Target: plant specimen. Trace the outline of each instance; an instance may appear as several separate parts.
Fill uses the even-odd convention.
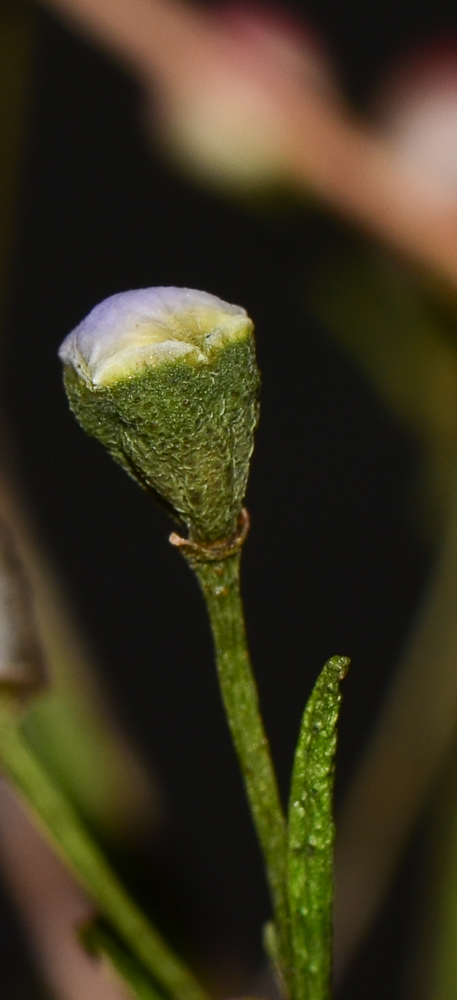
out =
[[[178,547],[196,575],[205,600],[212,629],[221,691],[264,861],[274,915],[265,929],[265,943],[284,996],[294,1000],[324,1000],[330,996],[333,886],[332,865],[333,836],[332,793],[340,683],[349,665],[346,657],[332,657],[324,667],[305,710],[293,769],[288,816],[283,813],[248,652],[240,589],[240,558],[250,521],[243,504],[258,412],[259,378],[255,356],[252,322],[243,310],[206,293],[186,289],[156,288],[118,294],[100,304],[65,340],[59,353],[65,368],[65,384],[72,409],[86,431],[97,438],[140,485],[161,500],[177,522],[188,530],[185,538],[173,532],[169,541]],[[76,813],[50,779],[19,731],[17,684],[5,687],[1,698],[0,759],[2,766],[98,907],[100,918],[82,933],[86,946],[106,955],[136,997],[204,1000],[205,990],[125,892]]]

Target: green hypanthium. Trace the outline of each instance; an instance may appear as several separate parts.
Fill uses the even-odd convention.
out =
[[[142,486],[158,494],[178,520],[187,527],[191,538],[211,542],[234,533],[246,488],[255,425],[258,418],[259,376],[255,359],[252,323],[243,309],[223,303],[216,297],[186,289],[156,288],[117,295],[98,306],[65,341],[60,352],[65,368],[65,383],[71,407],[84,429],[103,443],[111,454]]]
[[[250,521],[243,504],[258,412],[259,376],[256,364],[252,322],[244,310],[208,294],[188,289],[156,288],[118,294],[98,305],[64,342],[60,351],[70,405],[83,429],[103,443],[111,454],[142,487],[157,496],[187,533],[184,538],[174,532],[170,539],[181,551],[196,574],[204,596],[212,629],[220,686],[264,860],[272,901],[272,920],[265,929],[265,944],[283,993],[290,1000],[328,1000],[331,990],[333,814],[332,801],[336,727],[340,697],[339,685],[349,661],[337,656],[327,662],[305,710],[293,771],[288,816],[283,811],[249,657],[240,590],[240,558]],[[13,695],[1,701],[0,761],[99,907],[102,920],[84,933],[85,945],[103,954],[137,998],[204,1000],[205,991],[130,900],[72,808],[65,801],[17,733]]]

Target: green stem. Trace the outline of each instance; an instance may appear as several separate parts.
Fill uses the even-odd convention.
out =
[[[196,574],[204,594],[213,634],[220,685],[229,725],[241,766],[254,823],[264,857],[274,910],[279,957],[284,986],[288,989],[292,978],[292,966],[289,939],[289,918],[286,885],[286,828],[268,743],[260,712],[257,690],[251,667],[245,628],[239,578],[240,552],[219,561],[200,561],[189,556],[189,561]]]
[[[206,995],[193,976],[169,947],[130,898],[105,860],[103,855],[84,827],[73,807],[53,783],[24,740],[19,730],[13,700],[4,693],[0,698],[0,766],[15,788],[42,826],[63,859],[70,867],[91,898],[149,972],[160,988],[177,1000],[206,1000]]]

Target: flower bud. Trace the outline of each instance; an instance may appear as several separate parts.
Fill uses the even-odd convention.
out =
[[[256,366],[252,323],[244,310],[198,290],[159,287],[119,293],[99,304],[64,341],[59,353],[64,365],[64,380],[71,407],[82,427],[104,444],[110,453],[141,486],[159,496],[177,520],[187,525],[191,539],[210,542],[231,535],[236,529],[246,487],[258,410],[259,373]]]

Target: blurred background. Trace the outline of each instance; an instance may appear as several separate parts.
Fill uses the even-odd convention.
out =
[[[457,419],[453,412],[455,311],[450,281],[378,240],[379,233],[333,211],[310,186],[307,195],[275,176],[244,179],[214,178],[189,155],[170,125],[160,83],[147,85],[105,48],[60,17],[60,12],[19,0],[1,0],[0,194],[1,378],[6,451],[36,536],[94,661],[105,703],[141,764],[140,798],[146,773],[153,789],[146,826],[115,835],[86,803],[86,817],[135,893],[218,995],[260,995],[271,986],[262,977],[261,927],[270,912],[260,858],[222,711],[204,609],[190,572],[166,540],[173,525],[80,429],[67,408],[56,351],[63,338],[99,300],[118,291],[159,284],[203,289],[245,307],[255,322],[262,381],[262,408],[247,502],[252,519],[243,577],[248,627],[264,713],[285,801],[302,710],[321,665],[332,654],[350,655],[353,664],[344,688],[337,775],[337,805],[344,803],[413,629],[452,511]],[[457,179],[457,10],[446,0],[404,2],[291,2],[273,11],[260,3],[207,11],[234,34],[267,30],[292,48],[292,39],[318,62],[316,91],[335,92],[335,106],[402,144],[401,120],[394,113],[407,90],[401,75],[455,63],[455,150],[443,187]],[[418,958],[424,955],[432,876],[443,855],[440,836],[447,836],[452,796],[453,716],[446,744],[395,854],[394,877],[385,879],[379,905],[337,991],[341,1000],[417,997]],[[17,902],[1,891],[0,924],[2,995],[9,1000],[58,1000],[58,994],[32,957]],[[434,394],[422,413],[429,362]],[[416,333],[422,368],[414,367]]]

